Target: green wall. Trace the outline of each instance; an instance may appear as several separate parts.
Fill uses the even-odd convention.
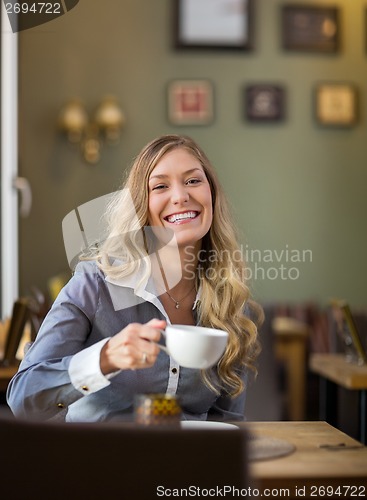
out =
[[[232,204],[242,235],[243,248],[249,253],[254,250],[263,258],[280,256],[280,262],[253,262],[250,267],[264,268],[251,283],[257,299],[263,301],[315,301],[322,303],[335,296],[344,297],[355,306],[366,305],[367,266],[366,197],[367,180],[366,155],[367,133],[366,110],[367,80],[366,26],[364,20],[365,0],[324,0],[321,5],[339,5],[342,12],[342,46],[340,52],[333,55],[283,52],[280,42],[280,8],[283,2],[276,0],[255,0],[255,49],[250,52],[175,52],[172,47],[172,0],[82,0],[70,13],[45,25],[20,33],[20,173],[30,179],[33,190],[34,202],[31,215],[20,224],[21,258],[21,292],[26,293],[33,284],[45,290],[49,277],[67,269],[61,230],[62,219],[71,210],[80,204],[118,188],[123,171],[146,142],[158,135],[169,132],[190,134],[201,144],[216,167]],[[126,114],[127,122],[119,145],[103,150],[101,163],[93,167],[85,164],[78,152],[64,142],[56,127],[59,108],[71,97],[80,96],[91,111],[107,93],[116,94]],[[166,88],[170,79],[191,78],[209,78],[215,87],[215,120],[209,127],[179,127],[170,125],[166,116]],[[316,82],[323,81],[350,81],[358,86],[360,118],[357,126],[346,130],[322,129],[313,118],[313,89]],[[243,87],[252,82],[278,83],[285,86],[287,94],[287,116],[285,122],[263,125],[247,122],[243,116]],[[292,262],[303,250],[310,250],[305,262]]]

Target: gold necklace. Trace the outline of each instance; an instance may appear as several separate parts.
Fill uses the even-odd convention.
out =
[[[186,295],[179,300],[176,300],[168,291],[168,285],[164,270],[162,264],[159,254],[157,250],[156,255],[159,265],[165,288],[165,292],[175,303],[175,308],[178,309],[180,308],[180,302],[181,302],[187,297],[188,297],[191,292],[196,288],[196,284],[192,287]]]
[[[166,290],[167,295],[175,302],[175,308],[178,309],[180,308],[180,302],[181,302],[195,289],[195,285],[193,288],[191,288],[189,292],[183,297],[178,301]]]

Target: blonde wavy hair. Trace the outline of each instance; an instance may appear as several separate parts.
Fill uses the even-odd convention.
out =
[[[250,299],[250,293],[246,281],[246,266],[242,257],[235,228],[227,201],[214,169],[204,152],[190,137],[177,135],[164,135],[148,143],[135,158],[121,191],[116,193],[109,205],[107,212],[107,221],[109,228],[109,236],[99,249],[97,257],[100,267],[106,275],[118,278],[142,269],[146,278],[151,270],[149,257],[141,242],[141,229],[148,225],[148,182],[151,173],[163,156],[175,149],[180,148],[185,150],[200,162],[210,185],[213,207],[213,218],[210,230],[203,239],[197,271],[197,287],[200,287],[200,300],[197,306],[197,319],[199,325],[227,330],[229,334],[229,340],[225,351],[217,366],[217,376],[210,370],[202,372],[205,384],[216,393],[219,393],[218,385],[234,398],[245,389],[241,374],[245,366],[256,373],[255,361],[260,350],[257,332],[258,327],[262,320],[262,308]],[[120,264],[111,263],[111,257],[118,257]],[[130,197],[130,203],[126,202],[126,196]]]

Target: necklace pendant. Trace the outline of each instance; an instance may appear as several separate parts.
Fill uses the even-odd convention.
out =
[[[177,309],[179,309],[179,304],[177,301],[175,307]]]

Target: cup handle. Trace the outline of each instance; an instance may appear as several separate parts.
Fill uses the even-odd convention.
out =
[[[171,355],[170,354],[167,347],[157,343],[157,345],[159,348],[160,349],[164,351],[167,355]]]
[[[170,356],[170,354],[167,347],[156,342],[156,345],[168,355]],[[163,336],[165,339],[166,335],[164,330],[160,330],[160,332]]]

